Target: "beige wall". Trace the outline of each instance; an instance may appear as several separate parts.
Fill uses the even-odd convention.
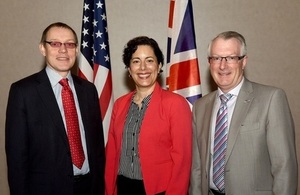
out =
[[[300,104],[297,100],[300,95],[299,79],[300,71],[299,65],[300,61],[299,49],[300,45],[300,0],[279,1],[269,0],[229,0],[225,1],[221,0],[210,1],[198,0],[193,0],[195,24],[203,94],[210,92],[208,69],[206,61],[206,47],[210,39],[218,33],[227,30],[236,30],[244,35],[248,44],[249,61],[246,70],[247,77],[251,80],[283,88],[286,92],[289,100],[296,127],[297,143],[300,139]],[[31,74],[41,69],[43,59],[38,50],[38,43],[43,29],[52,22],[61,21],[65,22],[72,26],[80,36],[82,12],[82,1],[60,0],[43,1],[39,0],[24,1],[16,0],[1,0],[0,5],[0,57],[1,61],[0,70],[0,158],[0,195],[9,195],[6,176],[6,162],[4,148],[4,141],[5,111],[9,87],[12,82]],[[106,5],[107,9],[113,79],[114,97],[118,97],[128,91],[124,83],[124,79],[126,75],[124,66],[121,60],[121,55],[124,44],[130,39],[138,35],[149,35],[159,42],[162,49],[166,54],[166,44],[169,0],[107,0]]]

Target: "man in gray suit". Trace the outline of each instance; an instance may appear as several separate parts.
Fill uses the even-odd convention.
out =
[[[252,82],[244,78],[244,71],[247,61],[247,55],[245,39],[240,33],[229,31],[220,34],[211,41],[208,50],[208,57],[211,75],[218,86],[217,90],[196,101],[193,107],[193,157],[189,195],[225,194],[229,195],[252,195],[256,194],[265,195],[295,195],[297,190],[297,162],[295,148],[295,138],[294,125],[287,99],[285,92],[281,89]],[[219,98],[223,93],[229,99],[226,104]],[[217,114],[220,106],[224,108],[221,120]],[[219,120],[224,122],[219,129]]]

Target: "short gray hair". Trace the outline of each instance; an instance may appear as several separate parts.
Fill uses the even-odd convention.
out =
[[[212,55],[211,54],[211,46],[214,41],[219,38],[226,40],[233,38],[239,41],[241,46],[240,51],[240,56],[248,55],[247,54],[247,48],[245,39],[242,35],[237,32],[233,31],[226,31],[219,34],[213,39],[211,41],[208,47],[208,56]]]

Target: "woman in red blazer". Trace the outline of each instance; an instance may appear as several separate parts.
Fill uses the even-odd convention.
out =
[[[136,89],[133,91],[119,98],[114,105],[106,149],[106,164],[105,173],[106,195],[123,195],[136,194],[141,195],[145,194],[150,195],[160,194],[173,195],[182,195],[187,194],[191,164],[192,132],[192,121],[190,108],[185,98],[177,94],[162,89],[156,80],[161,71],[163,64],[163,55],[156,41],[147,37],[143,36],[134,38],[127,43],[123,53],[123,61],[129,71],[129,75],[135,83]]]

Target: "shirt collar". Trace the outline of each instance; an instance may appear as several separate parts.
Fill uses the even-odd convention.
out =
[[[59,74],[52,68],[48,65],[47,65],[45,69],[51,84],[52,88],[56,86],[63,77]],[[69,71],[66,78],[68,78],[70,86],[71,85],[73,85],[73,81],[70,71]]]
[[[242,77],[242,79],[240,83],[234,88],[227,93],[229,93],[233,95],[234,96],[238,96],[240,90],[244,82],[244,77]],[[219,87],[218,90],[217,96],[221,96],[219,95],[224,94]]]

